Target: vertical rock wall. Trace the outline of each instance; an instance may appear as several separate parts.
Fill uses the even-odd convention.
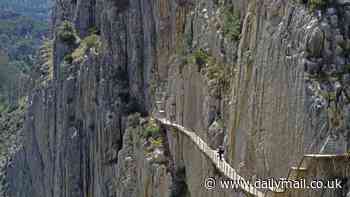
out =
[[[347,115],[347,83],[344,79],[347,75],[346,66],[348,62],[348,54],[342,46],[348,42],[348,25],[345,15],[348,11],[345,5],[334,2],[329,4],[327,9],[311,11],[309,7],[289,1],[258,1],[250,3],[244,22],[238,56],[238,68],[233,90],[231,119],[230,156],[234,165],[250,176],[267,177],[286,177],[289,166],[297,166],[303,154],[308,153],[318,153],[345,154],[349,143],[346,119]]]

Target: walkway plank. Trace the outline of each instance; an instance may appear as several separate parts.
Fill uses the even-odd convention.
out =
[[[172,123],[168,120],[163,118],[154,118],[163,124],[172,127],[188,136],[196,145],[212,162],[224,175],[232,180],[237,181],[238,184],[243,191],[252,195],[259,197],[265,197],[267,193],[260,191],[258,191],[253,185],[249,184],[247,184],[248,182],[241,176],[237,173],[235,169],[230,166],[225,160],[221,161],[218,160],[217,153],[206,144],[198,135],[193,132],[186,129],[182,126],[174,123]]]

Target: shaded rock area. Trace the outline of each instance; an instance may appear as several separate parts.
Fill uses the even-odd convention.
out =
[[[134,197],[143,196],[166,197],[170,197],[172,192],[169,187],[173,184],[170,166],[170,159],[166,153],[166,141],[164,137],[161,133],[160,129],[147,136],[145,134],[149,128],[149,123],[146,123],[140,119],[137,115],[129,116],[128,126],[123,138],[123,146],[118,155],[118,163],[116,167],[117,171],[115,180],[116,196],[124,197],[125,196]],[[144,126],[141,126],[140,121],[142,121]]]

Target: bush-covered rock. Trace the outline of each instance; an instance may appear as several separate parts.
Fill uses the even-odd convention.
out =
[[[101,49],[102,45],[101,39],[100,36],[96,35],[95,33],[84,38],[80,43],[79,47],[73,51],[73,52],[71,55],[72,59],[70,60],[73,62],[79,62],[83,60],[85,56],[89,49],[94,49],[96,53],[99,53]]]
[[[194,57],[195,63],[200,66],[202,66],[208,63],[209,57],[209,55],[202,49],[197,50],[194,54],[193,53]]]
[[[328,2],[328,0],[310,0],[309,5],[312,10],[321,9],[325,8],[327,6]]]
[[[77,39],[77,34],[75,29],[72,23],[71,23],[67,21],[63,21],[59,28],[58,29],[58,38],[62,41],[70,45],[72,45],[76,43]]]
[[[157,135],[160,133],[160,128],[157,124],[153,118],[151,118],[147,124],[146,124],[143,136],[147,138],[156,136]]]
[[[225,37],[233,41],[236,41],[240,39],[241,27],[240,17],[239,14],[234,12],[229,9],[224,10],[224,14],[223,19],[224,17],[223,23],[224,21],[223,28],[223,33]]]

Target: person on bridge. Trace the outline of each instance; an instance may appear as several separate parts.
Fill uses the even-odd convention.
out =
[[[222,160],[223,162],[223,155],[225,151],[224,152],[224,147],[223,146],[219,146],[218,151],[218,156],[221,162]]]

